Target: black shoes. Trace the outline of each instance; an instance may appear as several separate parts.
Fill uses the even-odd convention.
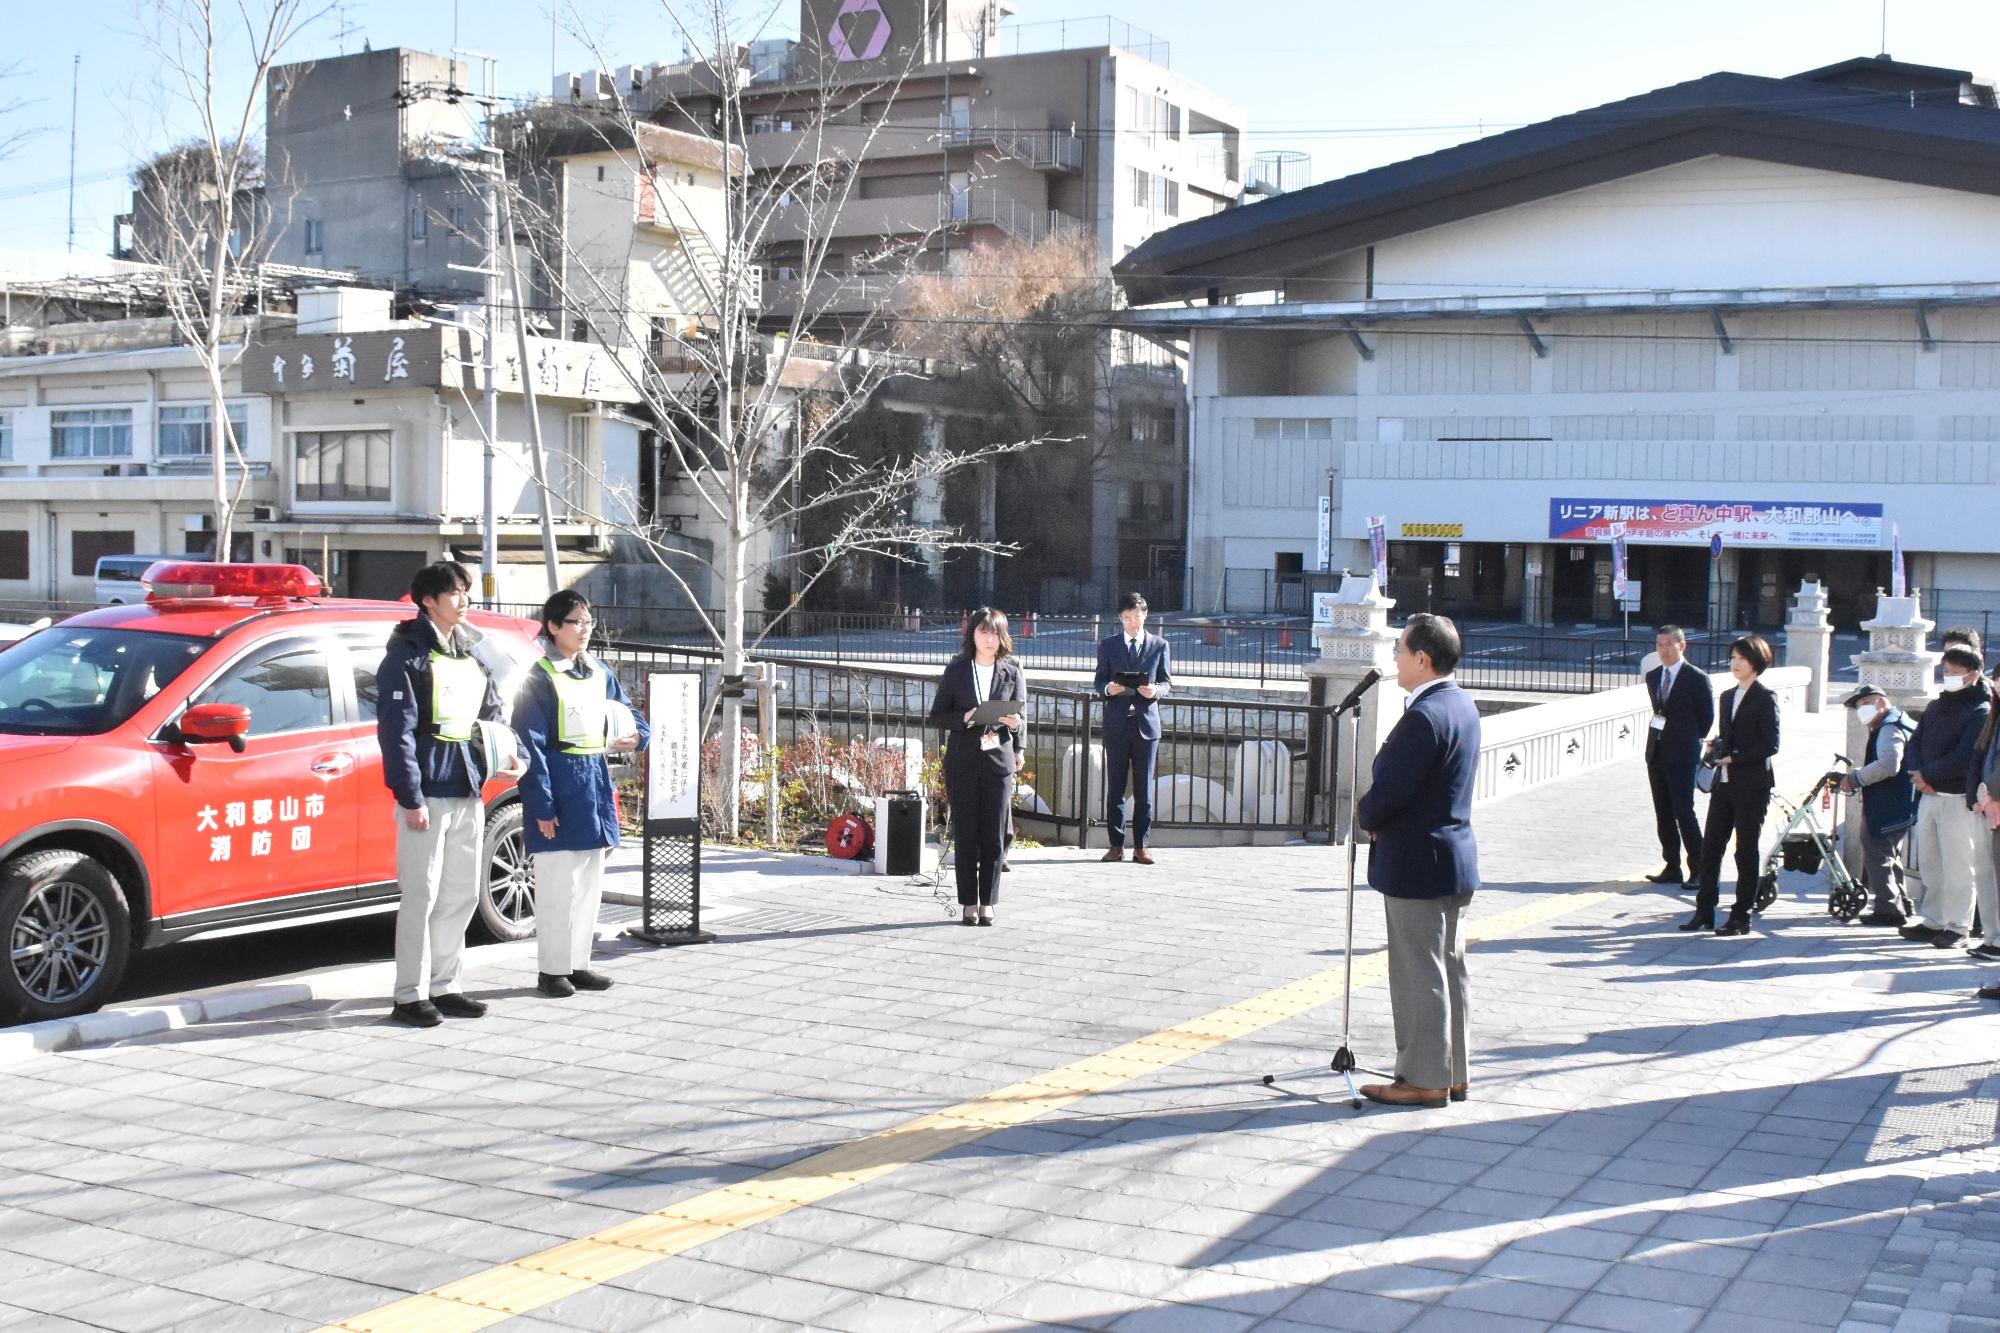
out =
[[[1940,933],[1933,928],[1919,923],[1904,926],[1898,931],[1902,938],[1910,942],[1923,943],[1930,943]]]
[[[1929,941],[1933,947],[1940,949],[1948,949],[1955,948],[1966,938],[1962,933],[1948,930],[1941,930],[1933,933]]]
[[[981,927],[992,927],[994,923],[993,919],[989,917],[979,918],[976,924]]]
[[[1977,998],[1994,1001],[2000,1001],[2000,982],[1980,987],[1975,993]]]
[[[1907,918],[1899,912],[1872,911],[1858,919],[1859,924],[1869,926],[1901,928],[1907,924]]]
[[[1677,928],[1682,931],[1713,930],[1715,927],[1713,910],[1696,910],[1689,919]]]
[[[393,1021],[412,1027],[423,1028],[435,1027],[441,1024],[442,1018],[439,1008],[425,999],[410,1003],[395,1003],[389,1015]]]
[[[978,924],[976,917],[972,916],[961,916],[960,925],[967,927],[972,927]]]
[[[1749,922],[1747,917],[1732,912],[1723,925],[1716,930],[1716,936],[1747,936],[1750,932]]]
[[[538,989],[542,994],[554,998],[565,998],[573,996],[578,990],[601,991],[610,989],[613,984],[610,978],[586,969],[580,969],[567,975],[538,973]]]
[[[414,1002],[393,1004],[390,1016],[393,1021],[412,1027],[425,1028],[438,1026],[444,1017],[477,1018],[486,1014],[488,1006],[483,1002],[469,999],[459,994],[448,994]]]
[[[1673,864],[1668,864],[1661,870],[1643,877],[1649,882],[1658,885],[1681,885],[1687,882],[1680,868]]]

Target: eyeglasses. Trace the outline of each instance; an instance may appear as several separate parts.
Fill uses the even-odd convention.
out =
[[[566,619],[560,622],[563,626],[588,629],[594,628],[595,620],[587,617]]]

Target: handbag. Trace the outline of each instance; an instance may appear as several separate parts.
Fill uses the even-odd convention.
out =
[[[1697,765],[1694,776],[1694,783],[1697,790],[1703,793],[1712,793],[1720,768],[1703,758]]]

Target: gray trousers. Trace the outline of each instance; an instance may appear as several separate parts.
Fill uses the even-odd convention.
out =
[[[460,798],[432,797],[425,799],[430,821],[428,830],[414,831],[405,824],[400,806],[391,815],[397,822],[397,872],[401,892],[395,936],[395,1003],[407,1003],[459,992],[464,936],[477,904],[481,874],[479,858],[485,812],[478,796]]]
[[[1903,890],[1902,852],[1905,834],[1881,835],[1868,830],[1864,821],[1861,840],[1862,878],[1872,893],[1872,912],[1906,914],[1909,909]]]
[[[1467,893],[1445,898],[1418,899],[1384,896],[1392,1009],[1397,1054],[1393,1073],[1406,1083],[1419,1088],[1440,1089],[1467,1082],[1469,1043],[1469,984],[1460,916],[1474,895]]]

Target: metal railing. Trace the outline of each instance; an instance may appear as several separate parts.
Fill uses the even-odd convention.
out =
[[[1270,703],[1176,695],[1158,702],[1163,734],[1157,754],[1153,823],[1159,827],[1332,837],[1329,799],[1340,737],[1328,707],[1307,703]],[[787,780],[821,780],[841,785],[858,798],[920,784],[945,735],[927,719],[936,677],[760,654],[779,679],[776,744],[780,752],[824,757],[825,772],[806,779],[792,769]],[[1024,755],[1016,792],[1016,815],[1054,827],[1083,847],[1104,816],[1103,699],[1089,689],[1030,684],[1024,706]],[[708,672],[707,699],[721,686],[717,655],[709,651],[607,645],[601,653],[633,698],[640,700],[648,671],[693,665]]]

